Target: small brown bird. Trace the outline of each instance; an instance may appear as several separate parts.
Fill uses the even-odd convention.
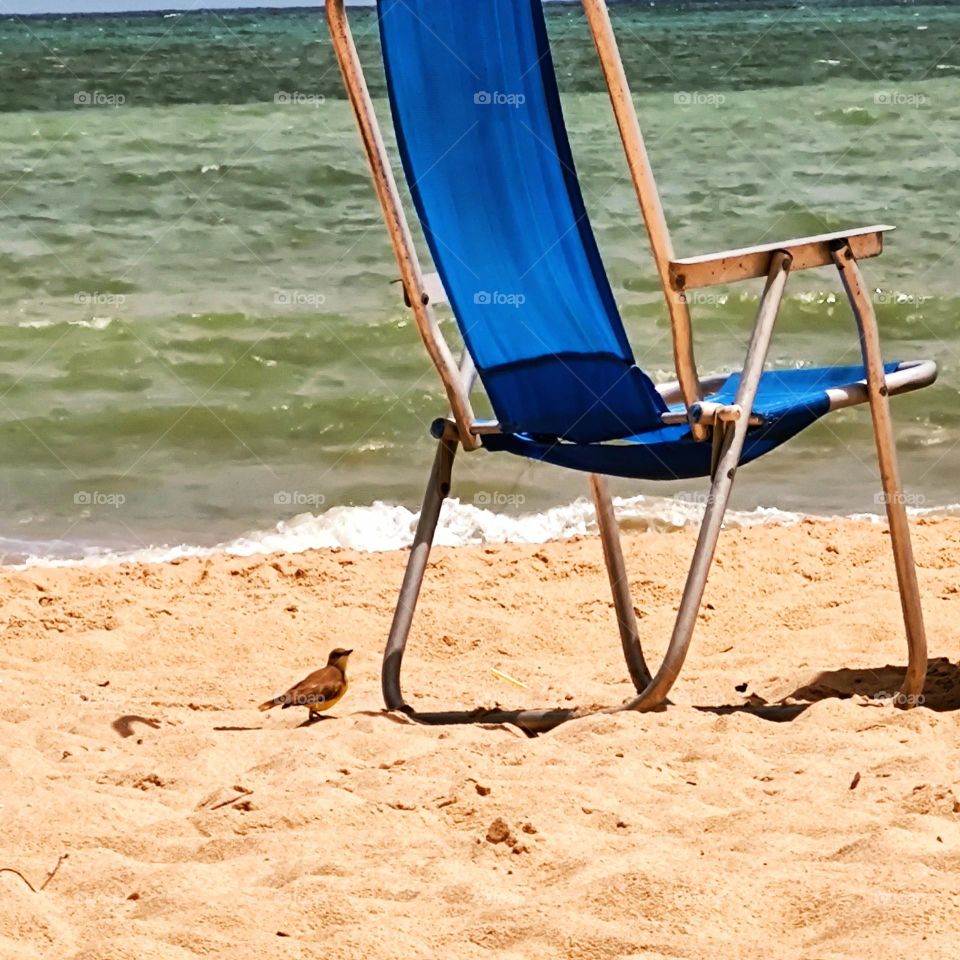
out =
[[[321,711],[328,710],[341,700],[348,688],[346,673],[347,660],[353,651],[337,647],[329,655],[327,665],[311,674],[284,693],[260,704],[259,711],[266,711],[279,704],[282,709],[298,706],[307,706],[310,720],[318,718]]]

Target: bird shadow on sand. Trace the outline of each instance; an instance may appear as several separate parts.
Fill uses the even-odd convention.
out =
[[[311,727],[327,720],[336,720],[337,717],[330,715],[313,715],[297,725],[296,729]]]
[[[895,700],[905,677],[906,667],[889,665],[870,668],[844,668],[822,672],[784,697],[781,702],[765,703],[758,697],[745,704],[710,707],[698,706],[699,710],[720,715],[736,713],[745,713],[776,722],[787,722],[795,719],[815,703],[830,699],[849,699],[858,696],[879,702]],[[939,713],[960,710],[960,665],[942,657],[929,660],[926,682],[922,693],[911,706],[921,706]]]
[[[225,725],[221,726],[216,726],[212,729],[217,732],[240,732],[259,731],[269,729],[261,725],[255,726],[231,725]],[[323,720],[336,719],[336,717],[330,716],[318,716],[306,720],[296,725],[295,729],[298,729],[312,726]],[[279,727],[275,729],[283,729]]]
[[[112,722],[111,726],[121,737],[126,738],[132,736],[136,732],[133,727],[133,723],[140,723],[154,729],[158,729],[162,723],[158,720],[137,715],[123,715]]]

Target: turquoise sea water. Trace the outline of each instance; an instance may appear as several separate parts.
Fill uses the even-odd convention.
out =
[[[416,508],[432,452],[425,426],[445,409],[440,389],[399,296],[393,262],[320,11],[0,20],[0,460],[0,553],[6,560],[183,543],[209,546],[308,512],[321,518],[296,528],[325,542],[363,542],[342,532],[407,524],[406,513],[336,510],[382,502]],[[904,475],[917,507],[943,509],[956,502],[960,411],[957,395],[960,291],[960,10],[953,4],[619,3],[613,13],[678,252],[685,255],[881,221],[898,225],[882,258],[865,264],[890,358],[934,357],[942,368],[937,386],[895,402]],[[657,379],[673,379],[666,315],[580,7],[554,4],[547,13],[568,124],[593,224],[637,355]],[[740,475],[736,505],[828,514],[877,511],[869,415],[858,409],[835,415]],[[490,507],[508,516],[481,522],[509,537],[583,494],[585,477],[482,452],[459,460],[456,491],[467,506]],[[770,362],[857,362],[854,326],[830,270],[793,276]],[[756,306],[756,286],[705,291],[693,309],[703,373],[738,367]],[[378,106],[387,121],[372,12],[358,9],[353,20]],[[690,494],[695,486],[616,483],[620,496]],[[475,533],[476,511],[459,519]]]

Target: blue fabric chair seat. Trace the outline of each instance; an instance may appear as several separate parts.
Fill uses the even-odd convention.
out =
[[[710,476],[711,444],[692,440],[687,425],[671,425],[625,437],[614,443],[572,443],[524,434],[503,434],[483,436],[483,445],[489,450],[504,451],[573,469],[634,479],[675,480]],[[865,379],[863,366],[837,366],[833,367],[768,371],[763,374],[753,412],[765,418],[764,424],[751,429],[745,443],[741,464],[749,463],[786,442],[829,411],[828,389],[851,385]],[[739,372],[729,377],[718,391],[705,398],[718,403],[733,403],[740,379]],[[886,373],[892,373],[899,364],[893,361],[885,366]]]

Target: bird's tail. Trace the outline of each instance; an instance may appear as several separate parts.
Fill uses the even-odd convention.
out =
[[[278,704],[277,698],[272,698],[260,704],[258,708],[261,711],[267,711],[269,710]]]

